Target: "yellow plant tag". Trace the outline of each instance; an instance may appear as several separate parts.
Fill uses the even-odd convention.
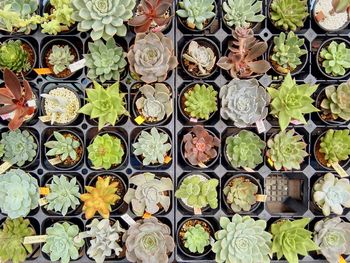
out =
[[[271,158],[268,158],[267,160],[271,167],[272,166],[273,168],[274,164],[274,163]]]
[[[48,195],[50,193],[50,189],[47,187],[39,187],[40,196],[41,195]]]
[[[332,166],[336,172],[341,176],[339,177],[348,177],[349,175],[339,164],[337,161],[336,163],[332,163]]]
[[[138,125],[140,125],[146,120],[142,117],[144,116],[139,115],[141,116],[139,116],[134,119],[135,121]]]
[[[40,116],[39,118],[42,122],[46,123],[44,122],[50,122],[51,121],[51,117],[50,117],[46,115],[44,116]]]
[[[339,262],[340,263],[346,263],[345,259],[341,256],[340,255]]]
[[[4,161],[4,163],[0,165],[0,174],[2,174],[8,170],[12,165],[11,163],[6,161],[5,163]]]
[[[168,164],[172,159],[171,157],[167,155],[168,156],[165,156],[164,160],[164,164]]]
[[[201,208],[195,207],[194,208],[194,214],[197,215],[201,215],[202,213]]]
[[[144,219],[148,219],[152,217],[152,214],[151,214],[147,212],[145,212],[143,216]]]
[[[266,202],[267,198],[267,195],[257,194],[256,197],[256,201],[259,202]]]
[[[48,160],[51,165],[56,165],[61,163],[62,162],[60,158],[58,157],[54,157],[56,158],[50,159]]]
[[[48,204],[48,200],[47,199],[43,197],[44,198],[40,198],[39,201],[39,206],[43,206],[47,204]]]
[[[35,68],[34,71],[39,75],[44,75],[51,74],[53,73],[51,69],[49,68]]]
[[[35,235],[37,236],[32,236],[24,237],[23,243],[24,245],[31,244],[41,243],[46,242],[47,236],[48,235]]]

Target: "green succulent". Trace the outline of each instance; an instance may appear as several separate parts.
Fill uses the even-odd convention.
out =
[[[326,115],[331,114],[334,120],[340,118],[346,121],[350,121],[350,81],[339,84],[338,86],[330,85],[325,88],[325,92],[326,98],[323,99],[320,106]]]
[[[308,218],[303,218],[292,221],[288,219],[284,219],[278,222],[272,224],[271,228],[271,232],[273,236],[272,249],[272,253],[277,253],[278,260],[284,256],[289,263],[299,263],[298,254],[303,256],[307,256],[308,252],[320,249],[319,248],[312,239],[312,232],[305,229],[305,228],[311,220]]]
[[[26,216],[29,214],[30,210],[35,209],[38,205],[40,195],[39,194],[39,188],[37,180],[27,173],[22,170],[18,169],[12,169],[3,174],[0,177],[0,208],[1,212],[6,214],[9,218],[13,219]]]
[[[301,48],[304,44],[304,39],[299,38],[294,32],[290,31],[287,36],[284,32],[280,32],[279,36],[274,37],[274,42],[273,53],[270,60],[274,61],[278,65],[277,70],[280,72],[285,74],[294,71],[298,66],[302,64],[300,57],[307,54],[307,50]]]
[[[179,9],[175,13],[180,17],[186,19],[187,25],[190,28],[194,29],[203,30],[205,23],[215,17],[214,8],[215,10],[214,0],[185,0],[179,2]]]
[[[282,29],[286,31],[295,31],[304,26],[304,22],[308,15],[308,9],[307,0],[272,0],[270,8],[270,17],[275,26]]]
[[[50,261],[56,261],[60,260],[61,263],[67,263],[71,261],[79,258],[79,250],[84,244],[84,240],[75,238],[79,235],[79,228],[77,225],[71,224],[67,222],[61,223],[56,223],[52,226],[46,229],[47,238],[45,243],[42,248],[42,251],[50,256]]]
[[[308,154],[306,151],[307,144],[303,141],[303,136],[295,133],[295,129],[281,131],[272,138],[268,140],[267,145],[269,149],[267,151],[267,156],[272,160],[274,168],[277,170],[281,170],[282,168],[285,170],[290,170],[295,169],[300,170],[300,165]]]
[[[190,226],[192,227],[188,228],[184,236],[184,246],[189,249],[192,253],[203,253],[206,246],[207,247],[210,243],[210,236],[209,234],[204,228],[201,224],[197,224],[194,226]]]
[[[67,215],[68,209],[75,209],[80,204],[79,199],[80,195],[79,190],[79,186],[75,177],[69,181],[66,176],[63,175],[59,176],[53,176],[52,181],[49,185],[50,193],[46,197],[47,202],[48,200],[47,210],[52,210],[56,212],[60,212],[63,216]]]
[[[230,163],[234,168],[245,167],[253,169],[258,165],[263,162],[263,155],[262,151],[265,149],[266,145],[264,141],[260,139],[260,137],[254,133],[246,130],[241,130],[238,134],[233,136],[229,136],[226,140],[226,155]]]
[[[87,99],[86,98],[87,103],[79,110],[79,112],[90,116],[90,118],[98,118],[98,130],[102,129],[106,125],[110,125],[114,126],[117,121],[124,115],[129,116],[129,114],[125,107],[126,105],[125,97],[126,93],[121,93],[119,87],[120,85],[118,81],[112,85],[108,85],[106,89],[95,81],[93,82],[94,88],[86,89]]]
[[[336,77],[340,76],[344,76],[349,68],[350,68],[350,48],[347,48],[346,42],[342,42],[338,43],[334,41],[333,41],[326,47],[322,48],[319,55],[322,61],[322,66],[324,69],[326,74]]]
[[[132,145],[134,149],[133,153],[137,156],[142,156],[143,160],[143,165],[158,164],[163,164],[165,157],[172,147],[170,143],[166,143],[170,140],[168,134],[163,132],[159,132],[157,128],[152,128],[150,132],[145,131],[141,131],[141,133],[137,140],[137,142]]]
[[[184,93],[185,101],[185,112],[189,114],[193,118],[208,120],[211,113],[217,111],[217,91],[215,91],[212,85],[201,84],[195,84],[195,86]]]
[[[256,203],[256,195],[258,191],[258,186],[245,177],[238,177],[230,180],[227,186],[223,190],[227,202],[230,206],[232,210],[236,213],[243,211],[247,212],[251,210],[252,206]]]
[[[120,80],[120,74],[124,71],[127,64],[126,58],[126,54],[123,50],[123,48],[116,44],[114,38],[110,38],[110,39],[106,41],[106,45],[102,40],[96,40],[98,41],[88,43],[89,50],[90,54],[85,54],[84,57],[86,60],[85,65],[87,66],[88,70],[87,76],[91,79],[94,80],[98,79],[102,83],[113,80],[118,81]]]
[[[24,72],[28,72],[31,68],[31,66],[29,62],[29,55],[22,45],[23,44],[21,40],[10,40],[5,42],[0,45],[0,69],[4,70],[6,68],[17,73]]]
[[[80,146],[80,141],[76,139],[70,134],[68,133],[63,135],[62,133],[54,131],[53,135],[55,139],[56,140],[46,142],[44,146],[50,149],[50,150],[46,152],[47,157],[48,156],[59,156],[59,157],[62,162],[66,160],[67,158],[71,158],[73,161],[77,160],[78,156],[77,154],[77,150]]]
[[[324,154],[324,157],[327,162],[327,166],[331,166],[333,163],[337,163],[341,161],[344,161],[348,159],[350,154],[350,137],[348,129],[341,130],[337,130],[329,129],[326,133],[320,140],[320,152]]]
[[[26,130],[22,131],[18,129],[13,131],[11,130],[7,132],[2,133],[1,138],[0,144],[3,145],[4,154],[3,156],[3,160],[8,162],[14,165],[22,166],[26,163],[33,161],[37,154],[38,146],[35,141],[33,135]]]
[[[194,174],[186,177],[182,182],[175,194],[176,198],[181,198],[184,203],[189,206],[196,208],[202,208],[208,205],[213,209],[217,209],[218,205],[217,191],[216,189],[219,183],[218,179],[208,179],[203,176],[199,174],[199,175]]]
[[[52,47],[52,51],[49,56],[48,58],[51,65],[53,65],[53,70],[55,74],[58,74],[62,72],[66,69],[68,69],[69,65],[74,61],[75,56],[71,53],[70,48],[68,45],[61,46],[57,45],[53,45]]]
[[[271,234],[265,231],[266,225],[266,221],[262,220],[255,220],[249,216],[240,216],[239,214],[235,214],[230,222],[230,219],[226,217],[220,217],[220,225],[222,229],[216,232],[215,235],[216,241],[212,247],[212,251],[216,254],[215,262],[220,263],[231,262],[240,263],[244,263],[248,262],[253,263],[269,263],[270,261],[269,255],[271,250]]]
[[[260,13],[263,8],[262,1],[258,0],[228,0],[223,2],[224,19],[228,26],[238,28],[242,27],[243,28],[250,28],[252,23],[257,23],[262,22],[266,17]]]
[[[21,218],[13,219],[7,218],[2,225],[2,229],[0,229],[0,258],[1,262],[5,262],[10,261],[14,263],[20,263],[25,261],[28,254],[32,253],[33,249],[31,244],[23,244],[24,237],[31,236],[35,235],[35,230],[31,226],[29,220]]]
[[[88,158],[92,163],[95,168],[103,168],[107,170],[114,166],[121,164],[123,157],[125,153],[124,151],[124,147],[121,140],[115,136],[107,133],[101,135],[97,135],[91,144],[87,147],[88,153]]]
[[[283,82],[278,89],[271,87],[267,88],[268,92],[272,98],[271,107],[271,114],[277,116],[279,120],[279,125],[281,130],[285,130],[289,124],[293,120],[297,120],[306,125],[306,121],[304,117],[304,114],[320,111],[311,104],[315,101],[310,97],[317,89],[318,85],[311,85],[306,83],[300,85],[296,84],[296,80],[291,77],[290,73],[288,73],[285,78]]]

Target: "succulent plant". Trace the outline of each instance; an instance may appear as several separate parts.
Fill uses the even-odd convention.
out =
[[[227,158],[230,163],[234,168],[245,167],[253,169],[258,165],[263,162],[263,151],[266,147],[266,143],[262,140],[261,140],[259,136],[252,132],[247,130],[241,130],[237,135],[227,137],[226,142],[226,154]]]
[[[185,204],[191,207],[198,208],[203,208],[209,205],[212,209],[216,209],[218,206],[218,202],[217,191],[216,189],[219,183],[218,179],[208,179],[200,174],[193,174],[188,176],[183,180],[175,194],[176,197],[181,199]]]
[[[52,51],[49,56],[48,59],[50,64],[53,65],[53,70],[56,75],[62,72],[66,69],[68,69],[69,65],[74,61],[75,56],[71,53],[69,45],[60,46],[58,45],[53,45],[52,47]]]
[[[131,46],[127,55],[128,60],[130,65],[130,70],[132,74],[136,74],[142,81],[147,83],[158,82],[163,82],[167,77],[168,72],[176,67],[178,63],[175,55],[174,54],[174,48],[173,43],[171,39],[165,36],[160,32],[155,33],[151,32],[147,34],[143,33],[136,34],[135,43]]]
[[[256,195],[258,191],[258,186],[251,181],[247,178],[243,177],[237,177],[230,180],[228,184],[223,190],[227,202],[230,206],[232,210],[236,213],[243,211],[247,212],[251,210],[252,206],[256,203]]]
[[[184,246],[190,250],[190,252],[195,253],[203,253],[205,249],[210,243],[210,236],[209,234],[200,223],[195,225],[188,228],[184,236]]]
[[[136,101],[136,106],[138,110],[141,114],[147,121],[154,122],[158,122],[162,120],[166,117],[167,119],[173,112],[173,107],[172,96],[171,92],[167,86],[163,83],[155,83],[154,86],[148,84],[144,84],[140,89],[141,96]]]
[[[80,195],[79,190],[79,186],[75,177],[69,181],[67,177],[63,175],[59,176],[54,175],[51,182],[48,186],[50,190],[49,194],[46,197],[47,202],[48,200],[47,210],[52,210],[61,213],[64,217],[70,209],[74,210],[80,204],[79,199]]]
[[[91,223],[87,225],[87,231],[79,233],[79,239],[89,238],[90,245],[87,251],[87,255],[91,258],[95,260],[96,263],[101,263],[105,262],[105,257],[110,257],[114,253],[117,257],[123,250],[119,243],[121,241],[122,235],[125,231],[120,225],[119,221],[117,219],[112,225],[110,219],[105,219],[99,220],[94,218]]]
[[[167,225],[160,222],[154,217],[150,217],[152,218],[138,220],[135,224],[131,225],[130,227],[123,236],[123,242],[125,242],[126,248],[126,259],[131,262],[135,262],[150,263],[154,262],[161,263],[166,263],[169,261],[168,254],[172,253],[174,249],[175,245],[174,241],[171,235],[171,229]]]
[[[251,27],[252,23],[257,23],[262,22],[266,17],[260,13],[263,8],[262,1],[258,0],[228,0],[223,2],[224,19],[229,27],[235,27],[233,28],[242,27],[247,28]]]
[[[326,74],[336,77],[340,76],[344,76],[350,68],[350,48],[348,48],[345,42],[336,43],[336,41],[332,41],[328,46],[322,48],[319,54],[319,59],[321,60],[322,64],[321,64],[324,69]]]
[[[303,49],[302,48],[304,44],[304,39],[298,37],[294,32],[290,31],[287,36],[283,31],[277,36],[273,38],[274,44],[272,54],[270,58],[277,65],[275,66],[276,70],[284,74],[294,71],[298,66],[302,64],[300,57],[307,54],[307,50]]]
[[[106,40],[111,39],[115,35],[123,37],[127,32],[127,28],[123,23],[132,17],[134,8],[136,4],[136,0],[125,0],[121,1],[117,0],[100,0],[96,1],[92,0],[72,0],[74,11],[72,15],[73,19],[78,22],[78,31],[85,32],[92,30],[90,34],[94,41],[102,38]]]
[[[348,9],[350,5],[350,1],[348,0],[336,0],[332,1],[333,10],[330,12],[334,11],[332,12],[340,13],[344,12]]]
[[[239,78],[249,78],[259,76],[267,72],[270,68],[270,63],[266,60],[262,59],[258,59],[267,51],[268,47],[267,43],[263,41],[259,41],[254,37],[254,33],[252,29],[242,28],[236,27],[234,31],[232,31],[232,35],[234,39],[231,46],[229,46],[229,52],[227,56],[223,56],[218,60],[217,65],[221,68],[228,71],[232,78],[236,79]]]
[[[120,74],[124,71],[127,64],[126,58],[126,54],[123,49],[115,42],[114,38],[111,38],[104,43],[102,40],[96,40],[98,41],[88,43],[89,53],[84,55],[86,61],[85,65],[87,66],[88,70],[87,77],[93,80],[98,80],[102,83],[113,80],[118,81],[120,80]]]
[[[220,141],[215,135],[211,135],[203,126],[197,125],[191,129],[191,131],[184,135],[183,139],[184,147],[184,156],[188,161],[191,165],[203,167],[206,163],[214,158],[218,155],[218,149],[220,145]]]
[[[187,50],[184,52],[183,57],[185,66],[190,73],[196,76],[203,77],[209,75],[213,70],[215,66],[216,61],[216,57],[214,52],[212,48],[204,45],[200,45],[197,41],[192,40],[188,46]]]
[[[308,254],[308,251],[313,251],[318,249],[318,246],[313,242],[312,237],[312,232],[305,229],[310,220],[309,218],[303,218],[292,221],[288,219],[284,219],[272,224],[271,229],[271,233],[273,236],[272,249],[272,253],[277,253],[278,260],[284,256],[289,263],[299,263],[298,254],[305,256]]]
[[[0,144],[4,146],[4,154],[2,159],[14,165],[23,166],[27,162],[33,161],[37,154],[38,149],[38,145],[37,145],[33,135],[26,130],[22,131],[18,129],[17,130],[5,132],[1,134],[1,139]]]
[[[7,218],[2,225],[2,229],[0,229],[0,260],[3,262],[7,262],[20,263],[25,261],[28,254],[32,253],[33,249],[32,244],[23,244],[24,237],[32,236],[35,235],[35,230],[31,226],[29,220],[21,218],[13,219]]]
[[[29,55],[27,51],[23,48],[23,44],[21,40],[8,40],[0,45],[0,69],[3,70],[6,68],[13,71],[17,73],[24,72],[28,72],[31,68],[31,66],[29,62]]]
[[[226,217],[220,217],[220,225],[222,229],[216,232],[215,235],[216,241],[212,247],[213,252],[217,255],[215,259],[217,263],[231,262],[242,263],[246,262],[257,263],[266,263],[270,262],[269,253],[270,255],[271,239],[271,234],[265,231],[266,225],[266,221],[262,220],[255,220],[248,216],[240,216],[239,214],[235,214],[230,222],[230,219]]]
[[[169,193],[172,191],[174,187],[171,179],[166,177],[162,177],[158,179],[155,174],[146,172],[131,177],[129,181],[129,185],[135,185],[136,189],[130,187],[124,197],[124,201],[128,204],[131,203],[132,207],[131,208],[134,213],[138,216],[143,216],[145,212],[151,214],[155,214],[162,208],[165,212],[169,210],[171,202]]]
[[[331,166],[333,163],[337,163],[341,161],[344,161],[348,159],[350,155],[350,137],[348,129],[342,130],[337,130],[329,129],[326,133],[320,140],[320,147],[319,151],[324,154],[324,158],[327,162],[327,166]]]
[[[113,135],[106,133],[102,135],[97,135],[91,144],[87,147],[88,153],[88,158],[92,163],[93,166],[97,169],[103,168],[107,170],[111,168],[112,166],[116,166],[122,163],[123,157],[125,155],[124,146],[122,143],[121,139]]]
[[[332,173],[327,173],[314,184],[313,189],[313,199],[317,206],[321,207],[324,216],[329,216],[331,212],[339,215],[343,215],[343,207],[350,208],[350,187],[349,180],[345,178],[339,179],[335,177]]]
[[[93,82],[94,88],[86,89],[87,99],[86,98],[87,103],[78,111],[81,113],[88,115],[92,118],[98,118],[99,121],[98,126],[98,130],[102,129],[106,125],[110,125],[114,126],[117,121],[124,115],[128,116],[129,114],[126,108],[125,93],[121,93],[119,88],[120,84],[117,82],[112,85],[107,86],[107,88],[102,88],[104,87],[95,81]]]
[[[308,9],[307,0],[272,0],[270,7],[270,17],[275,26],[282,29],[286,31],[290,30],[291,31],[295,31],[304,26],[304,22],[308,15]]]
[[[27,173],[22,170],[18,169],[12,169],[3,174],[0,177],[0,208],[1,212],[6,214],[9,218],[13,219],[26,216],[29,214],[30,210],[35,209],[38,205],[40,195],[39,194],[39,188],[37,180]]]
[[[61,263],[67,263],[71,261],[71,260],[75,260],[79,258],[79,249],[84,246],[84,241],[75,239],[79,233],[79,228],[77,225],[71,224],[67,222],[61,223],[56,223],[52,226],[46,229],[47,238],[45,243],[42,248],[42,251],[50,256],[50,261],[56,261],[60,260]]]
[[[111,176],[106,176],[105,178],[99,177],[97,178],[96,187],[89,186],[85,186],[87,193],[81,194],[80,198],[84,203],[83,207],[83,211],[85,214],[86,219],[92,218],[97,211],[103,218],[109,218],[110,212],[112,208],[110,207],[115,204],[120,198],[116,193],[118,189],[119,183],[116,181],[111,181]]]
[[[343,220],[339,217],[332,218],[326,218],[319,221],[315,224],[314,231],[314,236],[313,240],[319,247],[321,252],[328,262],[334,263],[339,262],[340,255],[346,254],[350,254],[350,223],[341,221]]]
[[[323,99],[320,106],[325,114],[331,114],[334,120],[340,118],[346,121],[350,121],[350,81],[339,84],[338,86],[330,85],[325,88],[325,92],[326,98]]]
[[[184,94],[185,99],[184,106],[185,106],[184,111],[188,114],[193,118],[208,120],[211,114],[217,111],[217,92],[212,85],[202,84],[196,84],[189,88]]]
[[[270,97],[266,90],[259,83],[256,79],[247,80],[243,80],[233,79],[227,84],[220,88],[219,96],[221,100],[221,108],[220,112],[223,119],[228,120],[228,119],[233,121],[235,126],[239,128],[244,128],[257,122],[257,121],[265,119],[268,113],[268,106],[270,102]]]
[[[319,111],[319,110],[311,104],[315,101],[310,97],[317,89],[318,85],[302,84],[296,84],[296,80],[291,77],[290,73],[288,73],[279,88],[269,87],[267,89],[272,99],[271,106],[271,114],[277,116],[279,121],[279,125],[281,130],[285,130],[289,124],[293,120],[297,120],[304,124],[307,123],[303,115],[306,114]]]
[[[303,135],[295,134],[295,130],[292,129],[287,131],[285,130],[278,133],[272,138],[269,139],[267,143],[268,148],[267,152],[267,156],[272,160],[274,168],[277,170],[281,170],[282,168],[285,170],[290,170],[295,169],[300,170],[300,165],[308,154],[306,151],[307,144],[303,141]]]
[[[59,156],[61,162],[65,161],[66,159],[70,158],[74,161],[78,159],[79,158],[77,152],[78,148],[81,146],[79,140],[75,138],[72,134],[66,133],[63,134],[59,132],[53,131],[53,135],[55,139],[56,140],[48,141],[43,145],[50,150],[46,152],[46,156]]]
[[[181,18],[186,19],[186,24],[189,28],[194,29],[203,30],[205,26],[210,20],[216,16],[215,9],[214,0],[184,0],[179,2],[179,9],[175,13]]]

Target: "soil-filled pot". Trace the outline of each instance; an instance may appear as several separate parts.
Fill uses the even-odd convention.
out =
[[[215,237],[214,236],[215,231],[213,225],[207,220],[203,218],[200,218],[195,217],[191,218],[188,218],[183,221],[180,225],[177,230],[177,241],[178,247],[181,252],[188,257],[192,259],[203,259],[210,253],[211,249],[210,240]],[[195,225],[200,225],[209,235],[208,241],[209,243],[204,249],[203,253],[193,252],[190,251],[189,248],[185,247],[185,235],[187,231],[191,228],[197,226]]]

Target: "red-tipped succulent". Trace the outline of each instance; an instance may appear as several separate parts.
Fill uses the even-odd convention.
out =
[[[216,157],[218,153],[217,150],[220,144],[220,140],[216,137],[211,135],[203,126],[197,125],[192,128],[192,130],[183,137],[184,147],[184,156],[192,165],[197,166],[203,166],[210,160]]]
[[[13,112],[14,113],[8,125],[9,129],[14,130],[20,127],[25,120],[26,117],[32,115],[35,111],[35,107],[28,105],[28,101],[33,99],[33,93],[28,81],[26,80],[23,81],[23,86],[17,77],[11,70],[5,69],[4,72],[4,77],[5,87],[0,88],[0,115],[8,114]]]
[[[129,20],[128,24],[134,27],[136,33],[148,32],[152,28],[154,29],[151,31],[161,31],[169,22],[171,18],[170,14],[167,15],[167,11],[168,11],[172,4],[173,0],[141,0],[136,14],[133,18]]]

